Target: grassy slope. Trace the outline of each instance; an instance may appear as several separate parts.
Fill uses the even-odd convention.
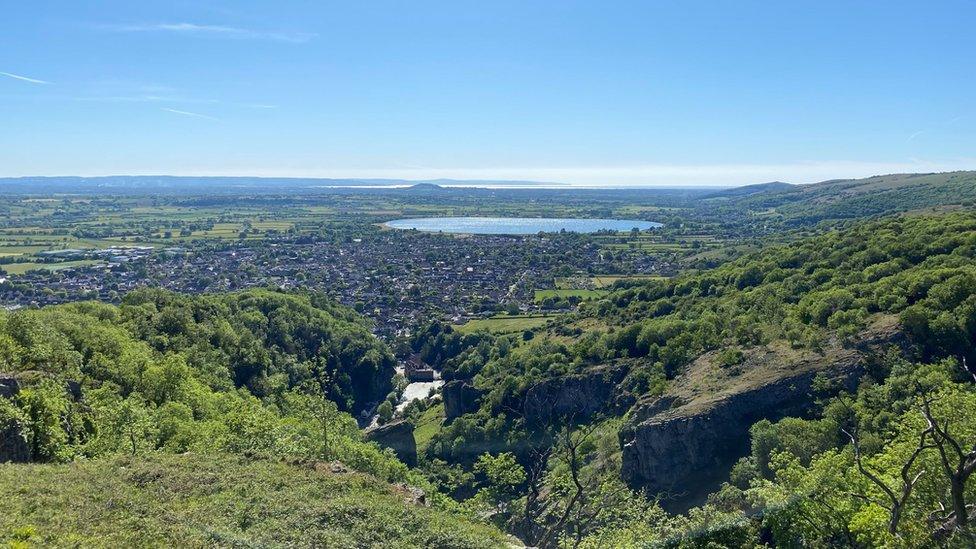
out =
[[[540,302],[548,297],[564,298],[577,297],[583,300],[599,298],[608,293],[604,290],[582,289],[545,289],[543,290],[535,290],[534,297],[534,301]]]
[[[507,545],[503,535],[489,527],[449,513],[408,502],[405,493],[370,476],[356,473],[332,473],[328,464],[300,465],[223,455],[156,455],[145,458],[127,458],[56,465],[0,465],[0,544],[26,540],[26,546],[49,547],[258,547],[281,546],[357,547],[497,547]]]
[[[768,192],[745,196],[736,202],[740,206],[756,211],[771,209],[797,223],[813,223],[828,219],[850,219],[948,205],[956,205],[976,200],[976,171],[927,174],[893,174],[854,180],[838,180],[799,186],[788,192]]]
[[[445,410],[443,402],[432,406],[423,413],[418,421],[414,431],[415,442],[419,453],[423,453],[432,438],[436,433],[443,423],[445,419]]]
[[[514,316],[504,315],[498,315],[490,318],[471,320],[460,326],[455,327],[463,333],[468,333],[483,329],[493,333],[513,333],[544,326],[554,316],[536,315],[518,315]]]

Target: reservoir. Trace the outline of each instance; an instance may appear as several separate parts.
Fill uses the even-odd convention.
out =
[[[414,218],[389,221],[385,225],[392,228],[408,230],[413,229],[426,232],[436,232],[470,234],[519,235],[535,234],[541,232],[553,233],[562,231],[582,233],[594,233],[602,230],[619,231],[629,231],[634,228],[645,230],[660,227],[660,223],[640,220],[579,218],[533,218],[511,217],[433,217],[429,218]]]

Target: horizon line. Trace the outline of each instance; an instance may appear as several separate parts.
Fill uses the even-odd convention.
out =
[[[166,167],[142,169],[94,169],[72,174],[66,169],[53,168],[46,175],[13,169],[4,178],[48,177],[103,178],[117,177],[170,177],[335,180],[410,182],[448,181],[453,182],[516,182],[551,185],[568,188],[641,188],[734,187],[773,182],[783,182],[799,185],[839,180],[852,180],[885,175],[943,173],[976,170],[976,158],[960,158],[936,160],[913,158],[895,162],[843,161],[798,161],[789,163],[663,164],[646,164],[545,167],[438,167],[412,165],[375,168],[342,168],[308,167],[304,168],[248,167],[226,169],[188,165],[184,171],[172,172]]]

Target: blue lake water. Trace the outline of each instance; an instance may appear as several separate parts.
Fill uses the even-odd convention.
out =
[[[629,231],[635,227],[642,230],[660,227],[661,223],[639,220],[573,218],[466,217],[435,217],[431,218],[416,218],[395,220],[385,223],[388,227],[407,230],[412,229],[428,232],[513,235],[535,234],[541,232],[559,232],[564,229],[569,232],[592,233],[602,230]]]

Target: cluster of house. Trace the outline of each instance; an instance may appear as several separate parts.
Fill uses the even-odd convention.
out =
[[[554,269],[605,269],[598,244],[565,237],[476,235],[465,237],[385,231],[362,238],[335,239],[277,234],[263,239],[188,243],[186,248],[117,247],[100,250],[57,250],[38,254],[50,261],[101,259],[102,263],[53,271],[35,270],[0,283],[0,306],[37,306],[82,299],[116,300],[137,287],[156,286],[189,293],[233,291],[251,287],[304,288],[324,292],[373,319],[378,335],[405,335],[408,329],[435,318],[459,322],[516,306],[524,310],[533,306],[533,290],[551,283]]]

